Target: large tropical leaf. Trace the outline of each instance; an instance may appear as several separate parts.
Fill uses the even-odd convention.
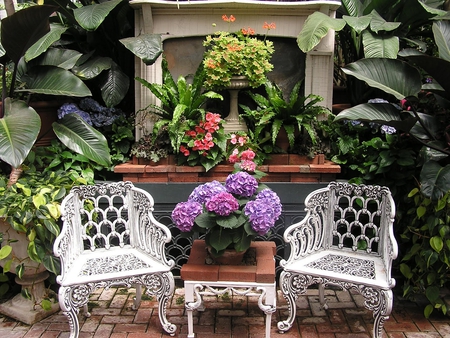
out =
[[[72,150],[83,155],[101,165],[106,167],[110,165],[111,163],[109,147],[105,138],[101,133],[89,125],[77,114],[72,113],[66,115],[59,123],[55,122],[53,124],[53,130],[62,143]]]
[[[356,17],[343,15],[345,16],[342,17],[346,22],[353,30],[359,34],[366,29],[369,25],[371,20],[371,16],[367,15],[367,16]]]
[[[429,198],[433,200],[438,200],[446,193],[450,190],[450,165],[443,167],[436,161],[427,161],[423,166],[420,176],[421,182],[421,190],[424,195]]]
[[[39,58],[39,65],[43,65],[54,66],[68,70],[72,69],[80,58],[83,55],[77,51],[68,49],[53,48],[49,48],[44,55]]]
[[[402,51],[398,54],[405,57],[417,66],[421,68],[430,76],[442,87],[445,92],[441,95],[446,98],[450,100],[450,76],[448,76],[448,72],[444,70],[450,69],[450,61],[445,60],[441,58],[434,57],[426,55],[422,53],[414,53],[407,51]]]
[[[138,57],[147,65],[152,65],[163,52],[161,34],[143,34],[136,37],[125,38],[119,40],[122,44],[134,54]]]
[[[364,103],[344,110],[335,117],[334,121],[345,120],[351,120],[368,121],[391,126],[399,130],[408,131],[413,127],[417,120],[412,116],[403,120],[401,117],[400,111],[391,104],[387,103]]]
[[[113,62],[111,58],[107,57],[101,57],[97,56],[85,62],[80,65],[73,68],[72,72],[81,79],[86,80],[92,79],[96,77],[103,71],[111,68]]]
[[[432,24],[432,29],[439,52],[439,57],[447,61],[450,61],[450,22],[446,21],[439,21]]]
[[[62,34],[68,29],[64,25],[50,24],[50,31],[35,43],[26,51],[25,56],[25,60],[28,62],[33,59],[37,57],[46,51],[52,44],[60,39]]]
[[[314,47],[318,45],[322,38],[327,35],[330,30],[339,31],[345,27],[346,23],[343,19],[335,19],[328,16],[323,13],[319,12],[313,12],[306,20],[302,29],[299,34],[297,38],[297,42],[300,49],[305,53],[311,51]]]
[[[112,107],[116,106],[120,103],[127,93],[129,88],[130,82],[129,78],[114,62],[111,68],[106,72],[102,75],[100,87],[101,91],[101,96],[107,107]]]
[[[382,17],[379,14],[376,10],[373,10],[370,15],[371,15],[370,29],[374,32],[377,33],[380,31],[392,31],[398,28],[401,24],[400,22],[388,22]]]
[[[0,159],[9,164],[14,168],[18,168],[23,162],[36,141],[39,131],[40,131],[41,121],[39,116],[34,109],[30,107],[23,101],[13,101],[9,98],[6,98],[4,108],[4,117],[0,119]]]
[[[362,37],[363,37],[364,55],[367,58],[387,58],[396,59],[399,51],[399,40],[397,36],[392,36],[376,35],[368,31],[364,31]]]
[[[421,76],[418,70],[403,61],[399,60],[380,58],[369,58],[367,59],[362,59],[343,67],[343,71],[348,75],[354,76],[360,80],[365,81],[369,86],[381,89],[387,93],[394,95],[399,100],[409,96],[415,96],[421,90]]]
[[[43,5],[41,6],[34,6],[17,11],[16,13],[3,19],[1,27],[1,43],[7,54],[16,65],[20,59],[30,47],[42,37],[49,32],[50,28],[48,17],[55,11],[55,7],[51,6]]]
[[[75,19],[81,27],[89,31],[94,31],[101,25],[104,20],[108,15],[122,0],[112,0],[110,1],[106,1],[100,4],[96,4],[84,6],[78,8],[73,11]]]
[[[355,17],[364,15],[364,11],[366,7],[370,4],[370,0],[357,0],[359,1],[351,0],[342,0],[342,5],[346,10],[349,15]]]
[[[92,95],[88,87],[76,76],[69,71],[64,69],[52,66],[42,66],[33,68],[22,78],[26,83],[26,89],[20,89],[16,91],[24,91],[34,93],[50,95],[58,95],[78,97],[84,97]]]

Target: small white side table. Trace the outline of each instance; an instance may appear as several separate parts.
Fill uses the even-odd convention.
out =
[[[188,317],[188,338],[194,338],[195,334],[193,330],[193,310],[197,309],[197,310],[201,311],[205,309],[202,297],[204,295],[221,295],[227,292],[232,292],[239,295],[248,296],[258,296],[258,306],[266,314],[266,326],[265,337],[269,338],[270,334],[272,313],[276,312],[276,283],[261,283],[239,282],[215,282],[193,281],[185,281],[185,305]]]
[[[195,338],[193,326],[193,310],[203,311],[205,308],[203,300],[203,295],[221,295],[227,292],[243,296],[248,296],[258,297],[258,306],[264,313],[266,317],[265,324],[265,337],[270,338],[270,333],[272,313],[276,312],[276,300],[275,263],[274,256],[276,248],[274,242],[256,242],[252,243],[252,247],[256,250],[256,266],[209,265],[205,264],[206,252],[205,244],[203,240],[196,240],[194,242],[188,262],[184,264],[181,270],[181,276],[184,281],[185,293],[185,306],[188,318],[188,338]]]

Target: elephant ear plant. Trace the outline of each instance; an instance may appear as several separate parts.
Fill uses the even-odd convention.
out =
[[[42,37],[49,32],[49,17],[55,10],[55,6],[42,6],[34,6],[21,10],[2,20],[1,25],[1,39],[3,54],[0,59],[3,67],[3,76],[10,61],[13,63],[13,67],[11,87],[7,93],[6,82],[3,83],[2,104],[0,115],[0,159],[10,164],[12,168],[10,184],[14,183],[21,171],[21,165],[36,141],[40,128],[41,123],[39,115],[25,101],[14,99],[18,92],[36,93],[50,95],[59,95],[79,97],[90,96],[91,92],[84,83],[69,71],[56,67],[49,66],[41,77],[31,72],[27,74],[26,89],[16,89],[19,65],[23,60],[25,53]],[[106,140],[103,135],[91,127],[80,118],[74,114],[65,118],[55,126],[55,133],[66,146],[105,166],[110,163],[109,149]]]
[[[79,2],[76,7],[70,0],[62,1],[44,1],[53,5],[35,5],[17,12],[2,20],[1,33],[0,63],[3,67],[3,75],[12,62],[13,67],[12,82],[8,93],[3,81],[2,109],[0,113],[0,159],[8,163],[13,168],[10,183],[11,185],[20,173],[21,165],[35,142],[40,129],[40,119],[35,110],[24,101],[14,99],[19,95],[24,93],[68,97],[84,97],[93,95],[86,83],[92,84],[95,79],[99,79],[96,83],[103,99],[109,108],[122,100],[129,87],[129,79],[111,58],[95,54],[95,48],[102,46],[103,54],[112,54],[116,45],[110,47],[110,53],[99,43],[107,39],[98,37],[97,30],[106,30],[102,25],[113,10],[119,6],[130,6],[119,0],[106,1],[101,3]],[[100,132],[90,126],[77,114],[69,114],[53,125],[53,130],[62,143],[72,150],[105,167],[111,164],[110,153],[106,139]],[[157,35],[145,36],[117,40],[117,45],[124,45],[148,64],[152,64],[161,53],[161,37]],[[78,50],[72,50],[66,47],[67,35],[71,36],[70,45],[78,45]],[[83,50],[91,39],[100,42],[86,51]],[[24,85],[16,86],[18,79]],[[60,19],[59,23],[54,22],[56,18]]]

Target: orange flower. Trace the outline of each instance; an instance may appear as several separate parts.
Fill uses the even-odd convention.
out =
[[[228,16],[224,14],[223,16],[222,14],[222,20],[226,22],[233,22],[235,21],[235,17],[232,15],[231,14],[229,18]]]
[[[245,35],[253,35],[255,34],[255,30],[249,27],[247,29],[243,28],[242,27],[241,32]]]
[[[263,28],[268,30],[275,29],[276,29],[276,24],[273,22],[269,24],[266,22],[264,22]]]

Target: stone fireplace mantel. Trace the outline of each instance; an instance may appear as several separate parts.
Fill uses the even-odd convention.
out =
[[[265,34],[261,27],[264,22],[276,22],[276,29],[269,32],[268,37],[296,38],[302,27],[308,15],[316,11],[323,12],[331,17],[335,16],[336,9],[341,5],[340,1],[317,0],[313,1],[265,1],[243,0],[192,0],[188,1],[164,0],[133,0],[129,2],[136,11],[135,20],[135,35],[160,33],[164,42],[170,39],[196,37],[202,37],[220,30],[228,30],[227,24],[220,19],[223,14],[234,15],[237,21],[232,24],[237,30],[243,27],[251,27],[255,29],[257,34]],[[321,104],[331,109],[332,103],[334,35],[330,32],[315,49],[307,54],[304,59],[304,81],[305,95],[312,93],[322,96],[324,100]],[[135,75],[144,79],[151,83],[162,83],[161,57],[153,66],[145,66],[140,60],[136,61]],[[158,103],[156,99],[149,90],[140,85],[136,85],[136,111],[149,105]],[[203,52],[194,49],[194,52]]]

